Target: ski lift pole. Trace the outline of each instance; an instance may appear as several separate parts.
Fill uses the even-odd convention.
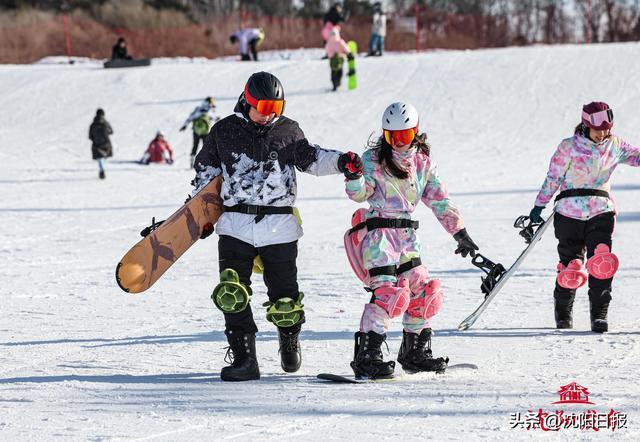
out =
[[[590,26],[590,0],[586,0],[585,21],[587,22],[585,23],[586,29],[586,43],[591,43]]]
[[[71,42],[69,28],[69,23],[68,14],[70,7],[68,3],[65,1],[60,5],[60,9],[63,14],[63,25],[65,36],[65,46],[66,54],[68,58],[68,62],[71,64],[72,63],[71,56]]]
[[[415,13],[416,33],[416,41],[415,45],[416,49],[416,53],[420,51],[420,44],[419,40],[420,34],[419,17],[420,7],[418,2],[417,1],[414,7]]]

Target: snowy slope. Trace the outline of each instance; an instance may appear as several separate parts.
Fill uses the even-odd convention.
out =
[[[384,106],[398,99],[410,101],[419,109],[443,178],[466,218],[467,228],[485,255],[509,266],[524,246],[511,225],[518,215],[528,213],[557,142],[572,133],[582,104],[595,99],[608,101],[616,111],[616,133],[639,144],[638,43],[403,54],[358,59],[360,89],[329,94],[328,62],[299,55],[252,64],[218,61],[165,60],[149,68],[104,71],[99,64],[0,66],[0,259],[0,439],[251,440],[425,440],[527,439],[549,436],[541,430],[510,429],[510,414],[530,410],[583,411],[586,406],[555,406],[558,388],[573,381],[589,388],[594,409],[607,413],[612,408],[628,414],[628,427],[612,434],[617,439],[640,439],[640,297],[640,266],[635,264],[640,216],[640,172],[623,166],[614,174],[614,194],[620,210],[614,245],[621,262],[610,312],[610,333],[600,336],[588,332],[588,300],[584,288],[576,298],[574,331],[554,330],[552,292],[556,259],[553,233],[549,233],[472,330],[459,334],[455,326],[480,303],[479,271],[453,253],[454,243],[424,206],[417,211],[424,248],[423,260],[446,287],[446,302],[435,322],[434,353],[451,357],[451,363],[475,363],[480,369],[402,378],[403,382],[359,386],[325,385],[314,380],[318,372],[350,373],[354,334],[367,295],[349,269],[341,242],[355,205],[345,198],[341,178],[299,175],[299,204],[306,234],[300,242],[299,278],[308,319],[303,332],[303,367],[294,376],[280,371],[276,332],[260,310],[266,291],[257,277],[253,305],[259,322],[258,351],[262,381],[237,384],[218,381],[226,346],[222,318],[209,299],[218,271],[215,237],[197,244],[149,292],[134,296],[122,293],[113,280],[115,265],[153,215],[162,219],[175,210],[189,193],[192,173],[187,170],[191,135],[177,130],[203,96],[215,95],[220,115],[229,114],[249,74],[261,68],[279,76],[285,85],[288,115],[298,121],[310,140],[323,146],[362,152],[369,136],[378,133]],[[114,129],[115,158],[108,164],[107,180],[99,182],[86,135],[96,107],[103,107]],[[178,154],[174,167],[134,165],[157,129],[162,129]],[[585,432],[562,429],[562,439],[611,437],[611,431]],[[391,358],[396,358],[402,326],[395,320],[388,340]]]

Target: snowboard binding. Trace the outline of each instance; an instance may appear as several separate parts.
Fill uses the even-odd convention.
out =
[[[162,220],[157,222],[155,221],[155,217],[152,217],[152,222],[150,226],[144,228],[140,233],[141,237],[146,237],[159,227],[166,221]]]
[[[486,275],[485,277],[481,277],[481,290],[485,297],[488,296],[499,281],[506,272],[506,270],[502,264],[498,263],[494,263],[480,253],[476,253],[471,260],[472,264],[482,270]]]
[[[544,221],[536,223],[531,222],[529,216],[523,216],[518,217],[514,223],[514,228],[521,229],[519,233],[525,240],[526,244],[530,244],[538,229],[541,226],[545,223]]]

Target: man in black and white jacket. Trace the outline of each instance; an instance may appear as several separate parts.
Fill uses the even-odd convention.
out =
[[[297,280],[297,240],[304,234],[293,210],[297,192],[295,169],[318,176],[343,173],[348,179],[362,175],[362,162],[356,154],[324,149],[310,143],[296,122],[282,115],[285,103],[282,83],[268,72],[257,72],[250,77],[234,109],[235,113],[217,122],[212,128],[195,162],[196,177],[193,182],[195,194],[216,176],[223,175],[221,194],[226,210],[215,225],[219,238],[219,263],[221,279],[212,296],[215,304],[225,315],[225,331],[233,357],[233,363],[221,370],[221,379],[225,381],[240,381],[260,378],[255,348],[256,326],[249,301],[252,268],[258,255],[264,268],[264,280],[268,290],[267,319],[278,327],[282,368],[288,372],[296,372],[302,363],[298,339],[304,316]],[[234,302],[228,302],[230,291]]]

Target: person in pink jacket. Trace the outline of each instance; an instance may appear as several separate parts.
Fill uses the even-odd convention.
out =
[[[542,223],[541,213],[556,192],[561,191],[555,199],[554,229],[558,244],[559,263],[554,296],[556,326],[560,329],[573,328],[572,311],[576,290],[588,281],[591,325],[592,331],[600,333],[608,331],[607,313],[612,296],[612,280],[618,265],[617,257],[611,252],[612,238],[615,222],[616,206],[610,195],[610,177],[620,163],[640,167],[640,147],[634,147],[611,132],[613,124],[613,111],[605,102],[593,102],[583,106],[581,123],[576,127],[574,135],[562,141],[552,157],[546,178],[535,200],[535,205],[530,214],[532,223]],[[584,266],[585,249],[588,262]]]
[[[442,372],[447,368],[448,358],[440,357],[434,358],[431,349],[431,320],[440,310],[444,294],[439,281],[431,278],[426,266],[421,262],[421,242],[417,233],[418,223],[410,218],[421,201],[429,208],[443,227],[457,242],[456,254],[473,256],[478,248],[466,231],[461,213],[449,197],[447,190],[438,173],[425,133],[419,133],[417,110],[409,103],[397,102],[387,107],[382,118],[383,135],[364,152],[361,163],[356,158],[350,170],[363,172],[347,176],[346,191],[349,198],[359,203],[367,202],[370,209],[358,209],[352,220],[353,228],[348,231],[345,240],[345,249],[356,274],[366,285],[372,299],[364,307],[359,330],[355,335],[355,352],[351,365],[356,377],[377,378],[393,376],[395,361],[383,361],[381,349],[391,318],[402,317],[403,337],[397,360],[406,372],[433,371]]]
[[[325,51],[330,63],[331,75],[331,80],[334,92],[340,86],[343,73],[343,66],[345,57],[350,60],[354,56],[351,52],[346,42],[340,37],[340,26],[337,25],[331,29],[325,47]]]
[[[168,164],[173,164],[173,152],[170,146],[164,137],[164,133],[162,131],[158,131],[155,138],[152,140],[140,161],[141,164],[147,165],[150,163],[164,162]]]

